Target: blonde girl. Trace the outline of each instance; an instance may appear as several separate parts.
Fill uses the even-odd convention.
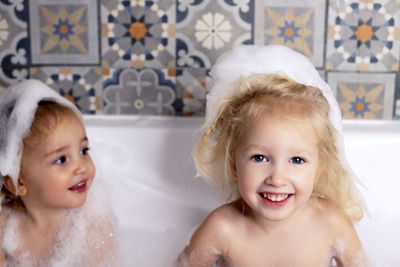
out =
[[[363,209],[354,182],[354,177],[345,160],[340,119],[340,112],[330,89],[322,80],[310,62],[300,54],[282,46],[241,46],[219,57],[211,72],[214,84],[207,98],[207,110],[204,132],[195,149],[195,160],[197,168],[204,178],[217,185],[227,200],[231,201],[215,210],[203,221],[178,259],[178,266],[209,266],[216,262],[236,266],[365,266],[366,258],[353,224],[363,218]]]

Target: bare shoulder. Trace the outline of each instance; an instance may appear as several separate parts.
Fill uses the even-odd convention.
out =
[[[235,207],[235,203],[230,203],[219,207],[210,213],[203,222],[200,226],[198,230],[202,232],[202,234],[211,235],[217,238],[225,239],[230,237],[235,228],[234,224],[237,222],[240,215]]]
[[[326,199],[318,198],[313,198],[313,203],[312,205],[314,209],[315,215],[321,217],[322,222],[326,224],[331,224],[329,225],[334,226],[336,225],[340,228],[346,226],[353,226],[352,222],[348,216],[336,205],[332,202]]]
[[[191,238],[189,243],[179,257],[176,266],[209,266],[216,261],[222,256],[227,254],[235,232],[235,223],[240,219],[240,214],[236,208],[235,203],[229,203],[231,204],[226,204],[216,209],[209,214],[197,229]]]
[[[353,223],[347,215],[339,208],[334,204],[328,200],[322,199],[314,199],[316,206],[315,210],[321,221],[329,232],[332,248],[332,254],[334,255],[340,266],[368,266],[367,262],[367,258],[364,252],[356,230]]]

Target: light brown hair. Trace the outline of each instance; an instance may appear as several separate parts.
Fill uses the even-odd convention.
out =
[[[76,118],[80,120],[73,110],[67,106],[61,105],[53,101],[48,101],[44,100],[39,102],[35,114],[33,121],[31,125],[29,134],[23,139],[23,153],[30,153],[30,149],[40,144],[44,139],[50,135],[55,127],[60,124],[63,119],[68,118]],[[2,193],[5,195],[5,199],[3,201],[5,205],[18,208],[24,208],[23,203],[20,198],[16,196],[11,192],[3,185],[1,189]]]

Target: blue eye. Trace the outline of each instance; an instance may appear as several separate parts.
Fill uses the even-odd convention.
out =
[[[57,165],[65,163],[67,159],[66,156],[62,156],[58,158],[54,161],[54,164],[58,164]]]
[[[297,164],[301,164],[305,162],[305,160],[303,158],[299,157],[292,157],[290,161],[292,163]]]
[[[257,162],[266,162],[267,160],[267,158],[265,156],[261,155],[255,155],[250,158]]]
[[[88,147],[84,147],[86,148],[82,149],[80,153],[82,154],[80,155],[88,155],[89,153],[89,148]]]

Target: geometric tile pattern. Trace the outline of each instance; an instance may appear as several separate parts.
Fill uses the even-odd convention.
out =
[[[400,120],[400,72],[398,72],[396,76],[396,80],[395,85],[396,85],[395,92],[394,104],[393,113],[394,119]]]
[[[330,1],[329,10],[326,68],[332,70],[349,70],[372,71],[399,71],[400,41],[400,15],[399,2],[394,0],[354,1],[345,6],[341,5],[342,1]]]
[[[254,0],[240,1],[221,0],[215,1],[208,0],[202,1],[189,1],[177,0],[176,27],[176,67],[210,68],[220,54],[236,45],[248,43],[254,43],[251,35],[254,13]]]
[[[27,29],[27,20],[28,16],[27,1],[8,1],[2,0],[0,3],[0,60],[1,64],[0,75],[0,87],[4,88],[18,81],[28,78],[28,72],[27,68],[29,65],[30,53]]]
[[[353,119],[400,119],[400,0],[304,0],[300,1],[288,0],[118,0],[0,0],[0,92],[15,82],[29,78],[36,78],[42,80],[72,102],[85,114],[204,116],[207,91],[210,86],[209,71],[218,56],[240,44],[256,44],[263,45],[278,44],[287,46],[303,54],[310,59],[323,79],[327,80],[334,90],[344,118]]]
[[[122,1],[112,0],[101,0],[101,28],[102,54],[104,62],[110,67],[123,68],[160,68],[175,67],[175,1],[170,0],[162,1],[134,1],[126,0]]]
[[[32,60],[32,64],[47,64],[51,65],[58,64],[72,64],[76,65],[83,64],[99,64],[99,52],[97,11],[98,9],[96,0],[88,0],[76,2],[71,1],[47,0],[30,1],[29,11]]]
[[[82,113],[87,114],[101,114],[102,106],[102,97],[98,97],[102,95],[102,75],[100,67],[30,67],[30,77],[43,81],[77,106]]]
[[[113,78],[114,82],[110,80],[106,81],[107,85],[104,90],[104,114],[121,114],[154,115],[174,115],[175,111],[174,112],[173,104],[176,98],[171,81],[165,80],[163,73],[157,70],[147,69],[138,70],[134,69],[118,69],[114,71]]]
[[[342,113],[343,118],[348,119],[383,119],[388,120],[392,119],[393,113],[393,106],[395,79],[395,74],[381,74],[359,73],[355,74],[345,73],[328,73],[328,82],[330,86],[334,91]]]
[[[178,71],[176,79],[176,90],[182,97],[183,103],[183,107],[182,114],[186,116],[202,116],[205,114],[206,94],[207,94],[211,79],[208,75],[209,70],[202,68],[186,68]]]
[[[324,50],[322,45],[324,41],[325,4],[325,0],[312,0],[297,2],[290,0],[275,0],[271,1],[265,1],[263,8],[258,9],[259,14],[256,18],[255,26],[257,33],[263,33],[256,36],[256,43],[270,45],[284,45],[302,53],[310,59],[316,67],[323,67],[323,62],[324,58],[323,54]]]

